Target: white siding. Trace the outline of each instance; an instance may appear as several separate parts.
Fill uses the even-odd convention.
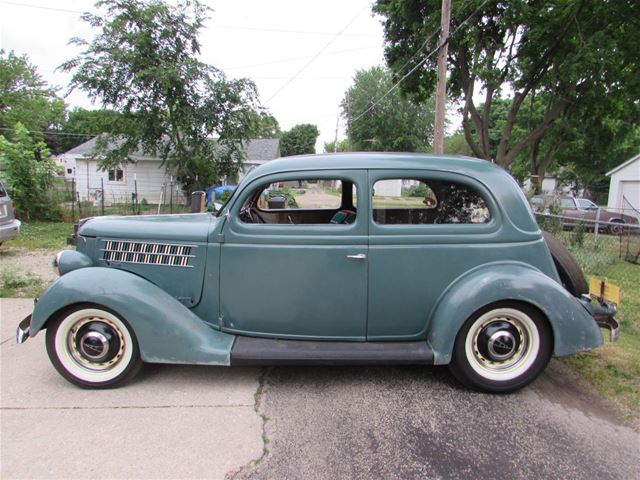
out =
[[[144,198],[150,203],[155,204],[159,202],[161,187],[166,184],[168,197],[170,177],[160,165],[160,161],[153,161],[141,160],[135,163],[130,163],[123,166],[124,176],[124,182],[109,181],[109,172],[99,170],[97,161],[78,158],[76,162],[75,177],[77,190],[81,200],[88,200],[99,201],[99,191],[103,182],[105,204],[131,202],[135,188],[134,181],[137,180],[137,188],[139,202]],[[174,179],[174,200],[175,202],[179,193]]]
[[[610,179],[610,187],[608,201],[608,208],[616,208],[614,209],[624,208],[623,201],[623,194],[629,203],[636,209],[640,209],[640,196],[637,185],[640,183],[640,156],[637,159],[619,170],[611,174]]]

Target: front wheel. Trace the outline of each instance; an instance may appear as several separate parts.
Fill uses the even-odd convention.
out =
[[[523,304],[509,302],[493,305],[481,310],[466,321],[456,338],[450,370],[461,383],[473,389],[495,393],[505,393],[514,391],[525,386],[535,379],[545,368],[552,354],[552,333],[546,319],[535,309]]]
[[[124,319],[113,312],[97,306],[84,305],[61,313],[46,329],[46,346],[49,357],[55,368],[65,379],[78,386],[85,388],[112,388],[120,385],[134,376],[142,366],[138,345],[135,335]]]

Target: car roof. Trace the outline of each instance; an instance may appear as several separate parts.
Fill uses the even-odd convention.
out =
[[[267,175],[288,172],[299,172],[315,170],[369,170],[373,169],[398,170],[415,170],[443,172],[467,176],[484,185],[498,201],[503,211],[521,231],[538,232],[539,230],[522,191],[514,179],[501,167],[488,161],[464,156],[414,153],[363,152],[357,153],[343,153],[293,156],[270,161],[252,170],[243,178],[241,188],[255,180]]]
[[[488,161],[457,155],[443,155],[416,153],[361,152],[357,153],[341,153],[291,156],[270,161],[251,171],[248,176],[248,180],[273,173],[288,171],[339,169],[421,169],[451,171],[455,171],[472,175],[489,175],[493,172],[503,171],[500,167]]]

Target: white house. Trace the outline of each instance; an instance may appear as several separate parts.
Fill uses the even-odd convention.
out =
[[[628,160],[605,174],[610,177],[610,186],[607,206],[611,209],[624,209],[629,211],[624,213],[640,215],[640,154],[638,154]]]
[[[172,172],[161,166],[161,159],[146,155],[140,150],[131,155],[132,162],[117,168],[101,171],[98,167],[99,161],[91,158],[96,141],[94,138],[56,157],[56,161],[63,166],[66,179],[75,179],[75,188],[80,199],[96,201],[100,200],[100,192],[103,187],[105,204],[130,202],[137,186],[138,200],[144,199],[150,203],[160,203],[163,194],[166,200],[171,187],[175,197],[179,195],[178,187]],[[245,147],[245,159],[241,175],[253,168],[280,156],[279,139],[251,139]]]

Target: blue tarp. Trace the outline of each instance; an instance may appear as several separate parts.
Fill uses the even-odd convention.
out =
[[[237,186],[235,185],[224,185],[213,188],[206,189],[206,202],[207,204],[212,201],[212,197],[215,192],[216,199],[219,199],[222,194],[226,191],[228,191],[232,193],[236,190]]]

